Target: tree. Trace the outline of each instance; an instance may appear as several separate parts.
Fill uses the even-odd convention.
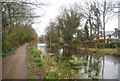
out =
[[[100,33],[101,29],[100,31],[101,27],[101,22],[100,15],[101,17],[100,11],[96,5],[95,1],[93,6],[92,4],[91,7],[92,12],[93,10],[94,17],[93,15],[94,23],[94,32],[95,30],[94,34],[97,41],[97,43],[99,43]]]
[[[73,37],[73,36],[77,30],[78,26],[79,28],[81,17],[82,19],[82,14],[77,11],[79,10],[72,8],[69,9],[65,8],[61,11],[63,12],[61,14],[58,18],[58,26],[60,30],[62,38],[66,41],[71,41]]]
[[[89,27],[88,24],[88,20],[87,20],[84,27],[85,37],[84,35],[85,41],[88,40],[89,40],[89,29],[88,31]]]
[[[46,29],[46,34],[47,40],[49,40],[50,45],[51,43],[55,43],[58,42],[58,37],[59,39],[58,35],[58,31],[57,28],[56,23],[52,22],[51,21],[49,25]]]
[[[33,14],[32,9],[31,7],[27,7],[29,6],[25,3],[21,2],[2,2],[1,5],[2,9],[1,13],[2,11],[2,46],[3,50],[2,48],[3,53],[6,53],[14,47],[18,46],[20,44],[24,44],[22,43],[28,42],[33,38],[37,40],[37,35],[34,29],[32,28],[33,18],[30,17],[35,15]]]
[[[100,15],[100,12],[98,8],[97,7],[95,2],[87,3],[86,1],[85,5],[86,4],[84,7],[82,6],[79,7],[82,12],[84,13],[85,23],[84,28],[85,34],[84,38],[85,36],[85,41],[90,43],[90,47],[93,46],[93,42],[96,42],[92,40],[95,40],[92,38],[97,38],[98,43],[99,41],[99,36],[100,32],[99,34],[101,25]]]
[[[112,5],[115,4],[116,4],[116,2],[108,0],[107,1],[105,0],[102,2],[96,2],[96,4],[98,8],[100,11],[101,16],[102,20],[103,34],[104,40],[104,44],[106,39],[105,37],[105,33],[106,23],[110,21],[110,20],[114,18],[112,17],[115,17],[116,13],[113,12],[113,10]],[[114,7],[114,9],[115,9],[115,8]]]

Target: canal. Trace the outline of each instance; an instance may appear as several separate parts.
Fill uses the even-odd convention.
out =
[[[73,69],[77,71],[77,74],[74,76],[77,76],[76,79],[89,79],[93,78],[102,79],[119,79],[119,73],[120,67],[119,69],[120,61],[120,57],[108,55],[97,54],[83,51],[82,50],[78,50],[67,48],[60,46],[49,46],[46,44],[38,44],[38,49],[42,51],[44,55],[45,54],[53,54],[53,55],[56,60],[56,62],[67,62],[71,65],[71,69]]]

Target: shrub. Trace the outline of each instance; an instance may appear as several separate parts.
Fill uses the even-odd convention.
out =
[[[110,43],[114,46],[112,47],[118,48],[116,47],[120,47],[120,41],[116,41],[118,42],[112,42]]]
[[[98,45],[98,48],[103,48],[104,44],[105,43],[98,43],[97,47]]]
[[[74,38],[73,42],[78,43],[82,45],[82,43],[81,39],[75,38]]]
[[[104,43],[104,39],[100,39],[100,41],[99,39],[100,43]]]
[[[120,47],[120,42],[119,41],[117,42],[105,43],[105,49],[106,48],[116,48]],[[98,48],[103,48],[104,44],[104,43],[99,43],[98,46]]]
[[[113,48],[113,44],[109,43],[105,43],[105,48]]]

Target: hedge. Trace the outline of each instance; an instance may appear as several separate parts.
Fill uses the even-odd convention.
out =
[[[105,44],[105,48],[116,48],[120,47],[120,41],[116,42],[106,43]],[[104,43],[99,43],[98,46],[98,48],[103,48],[104,44]]]

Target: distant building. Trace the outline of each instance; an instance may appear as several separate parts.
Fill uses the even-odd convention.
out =
[[[106,39],[111,38],[115,38],[115,36],[111,34],[115,33],[113,32],[115,31],[106,31],[105,33]],[[100,37],[100,39],[104,39],[103,33]]]
[[[114,31],[106,31],[105,33],[106,39],[109,38],[117,38],[113,35]]]
[[[63,38],[59,38],[59,43],[65,43],[65,40]]]
[[[113,34],[116,38],[120,38],[120,30],[116,28],[115,27],[115,32]]]
[[[120,30],[116,28],[115,27],[115,31],[106,31],[106,40],[107,38],[106,42],[109,43],[112,41],[120,41]]]
[[[119,4],[118,13],[119,11],[118,16],[118,30],[120,30],[120,3],[119,1]]]

